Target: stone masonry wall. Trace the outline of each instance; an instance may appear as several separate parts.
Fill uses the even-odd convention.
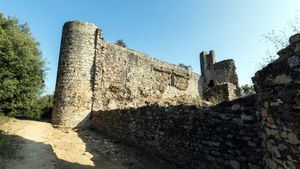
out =
[[[229,59],[228,60],[224,60],[216,63],[212,66],[210,74],[212,79],[215,80],[215,84],[217,84],[227,82],[231,83],[237,86],[238,86],[238,77],[236,71],[236,69],[234,61],[235,60]]]
[[[234,99],[240,96],[240,91],[241,93],[238,83],[238,78],[235,65],[234,60],[231,59],[225,60],[218,62],[215,61],[215,52],[210,50],[209,54],[205,52],[200,53],[201,73],[200,83],[203,89],[202,90],[202,98],[206,100],[210,101],[217,98],[221,101]]]
[[[149,57],[144,54],[122,47],[109,43],[103,40],[99,40],[97,44],[101,50],[97,50],[96,63],[96,76],[94,90],[94,100],[93,111],[102,110],[117,109],[129,107],[139,107],[148,104],[152,104],[164,99],[173,98],[179,96],[183,96],[188,99],[192,98],[196,98],[200,99],[200,91],[198,82],[199,80],[199,75],[188,70],[175,65],[160,61],[156,59]]]
[[[290,45],[286,48],[278,52],[281,58],[271,63],[260,71],[257,72],[253,78],[257,95],[257,108],[260,112],[260,115],[262,119],[262,129],[264,153],[264,164],[267,169],[300,169],[300,34],[290,37]]]
[[[223,102],[215,107],[183,106],[185,105],[175,106],[161,107],[157,105],[148,106],[137,108],[122,109],[106,111],[101,111],[93,112],[92,127],[122,141],[147,150],[176,165],[180,168],[190,169],[194,168],[209,169],[221,169],[225,168],[244,169],[250,169],[260,168],[262,160],[261,141],[255,112],[255,98],[253,96],[228,102]]]
[[[217,85],[213,87],[207,89],[203,91],[203,97],[204,99],[214,103],[216,102],[220,102],[225,100],[227,101],[231,100],[236,99],[238,93],[240,92],[238,87],[235,85],[231,83],[223,83],[218,85]]]
[[[84,125],[89,118],[89,115],[92,110],[105,110],[130,107],[137,107],[152,103],[160,102],[162,100],[170,98],[175,98],[200,99],[199,75],[188,70],[172,64],[166,63],[129,49],[124,48],[107,42],[103,39],[101,30],[91,23],[75,21],[65,23],[63,29],[59,62],[54,102],[52,122],[54,126],[75,127],[79,125]]]
[[[54,104],[52,116],[52,124],[56,126],[76,126],[80,122],[85,119],[91,111],[92,105],[92,83],[91,85],[92,77],[92,68],[94,63],[95,51],[95,37],[98,36],[96,26],[90,23],[76,21],[74,22],[68,22],[64,24],[62,35],[61,45],[57,78],[54,100]]]

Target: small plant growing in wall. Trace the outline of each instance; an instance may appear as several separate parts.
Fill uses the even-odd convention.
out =
[[[183,63],[179,63],[178,66],[188,70],[192,70],[192,67],[184,64]]]
[[[117,45],[125,48],[127,46],[125,42],[123,41],[125,40],[120,39],[116,41],[115,44]]]
[[[213,104],[211,105],[215,105],[220,103],[225,100],[223,99],[219,96],[213,96],[215,97],[211,97],[208,101],[211,103]]]

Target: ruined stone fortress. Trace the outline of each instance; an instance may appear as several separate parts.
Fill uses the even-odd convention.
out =
[[[235,65],[233,60],[228,60],[216,62],[214,51],[200,53],[201,76],[185,68],[157,60],[142,53],[106,42],[103,37],[102,30],[97,28],[94,24],[80,21],[65,22],[63,29],[52,119],[53,126],[72,128],[90,126],[95,129],[125,143],[145,150],[158,156],[178,168],[189,169],[219,169],[223,168],[246,169],[257,169],[261,168],[276,169],[300,169],[300,35],[296,34],[290,38],[290,45],[279,52],[279,59],[271,63],[263,69],[257,72],[253,78],[256,94],[250,96],[239,98],[241,92],[239,88]],[[224,101],[214,106],[201,106],[200,100],[214,101],[212,100]]]

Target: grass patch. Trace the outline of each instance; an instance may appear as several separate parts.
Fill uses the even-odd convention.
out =
[[[6,161],[10,158],[12,157],[14,150],[12,142],[9,137],[8,134],[0,129],[0,168],[3,169],[1,168],[5,169],[6,167]],[[4,116],[1,113],[0,115],[0,126],[9,121],[9,118]]]
[[[5,123],[9,121],[9,118],[0,113],[0,126]]]

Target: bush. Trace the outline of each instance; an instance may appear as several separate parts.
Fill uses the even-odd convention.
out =
[[[35,116],[39,106],[38,99],[43,90],[44,86],[45,69],[39,46],[35,39],[31,36],[29,28],[26,24],[19,24],[17,19],[8,17],[6,19],[1,12],[0,15],[0,111],[9,116],[17,116],[33,118]]]
[[[35,120],[44,119],[49,119],[51,118],[53,102],[53,95],[46,95],[37,99],[37,102],[35,106],[30,110],[23,115],[25,116],[15,116],[18,117],[30,119],[37,119]]]
[[[5,123],[8,122],[9,119],[6,117],[0,112],[0,126]]]
[[[192,67],[190,66],[188,66],[182,63],[179,63],[178,66],[183,68],[187,70],[192,70]]]
[[[117,45],[125,48],[127,46],[125,42],[121,39],[118,40],[114,43]]]
[[[45,118],[50,119],[52,114],[53,100],[53,95],[48,95],[41,97],[39,100],[39,117],[45,119]]]

